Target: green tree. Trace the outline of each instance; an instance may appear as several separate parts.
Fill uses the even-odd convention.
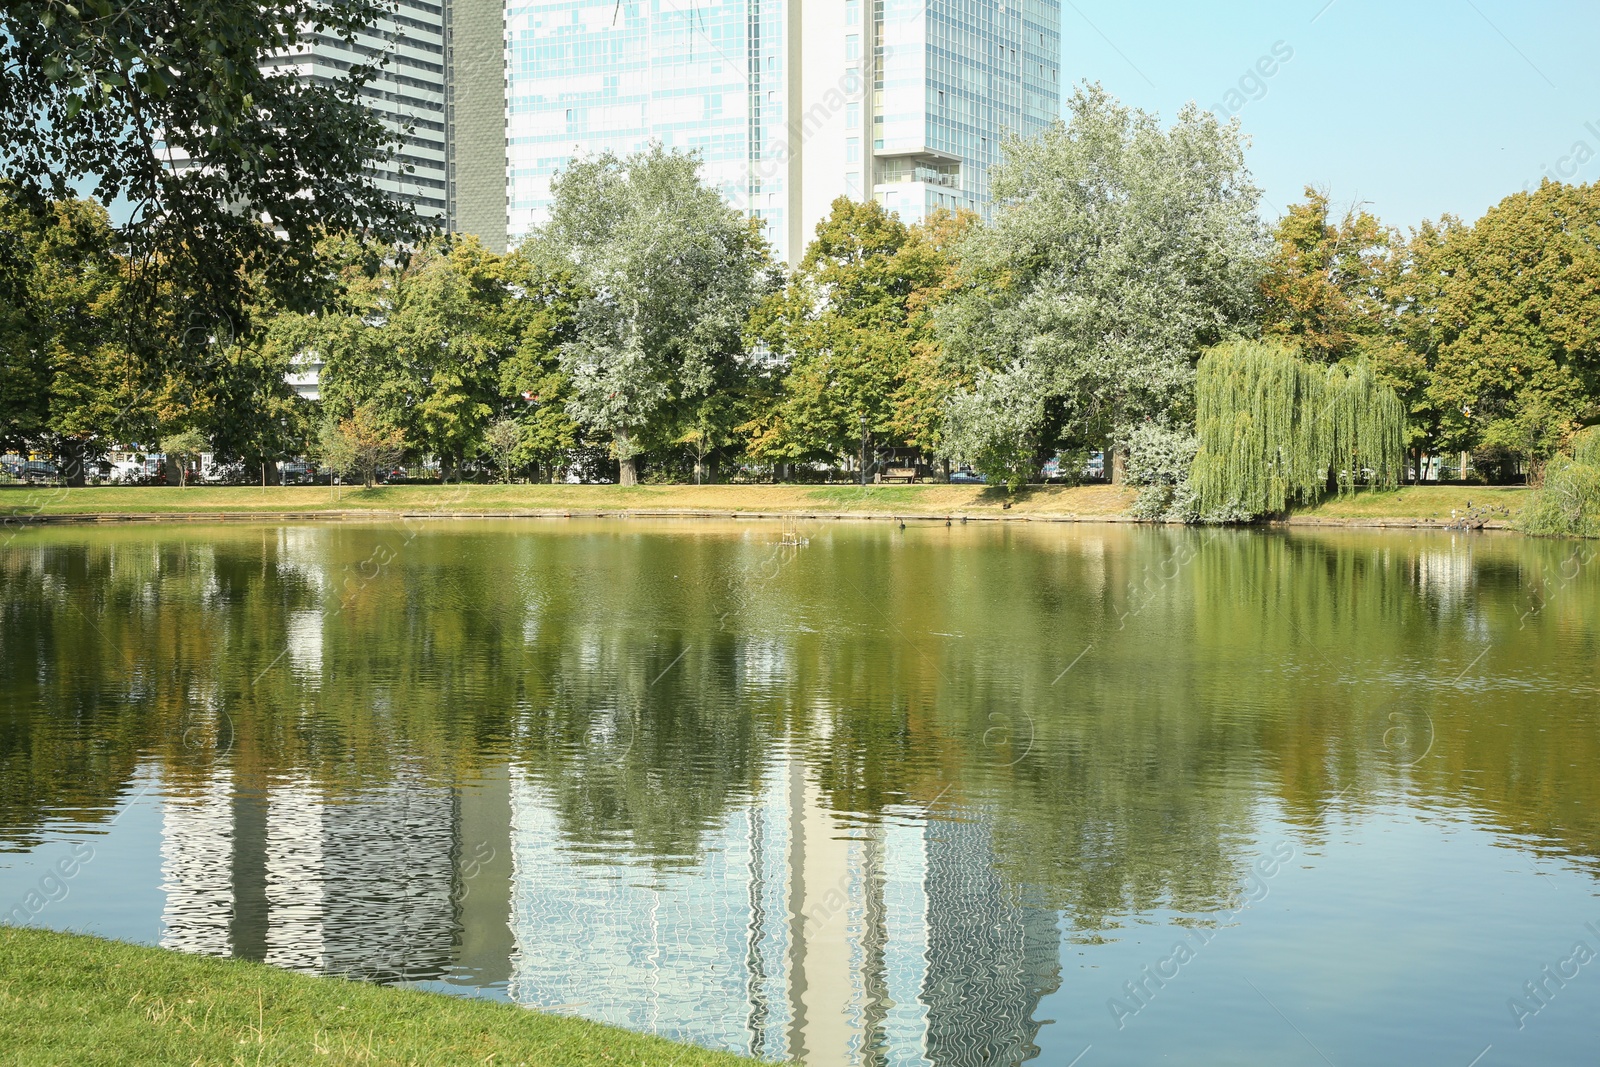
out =
[[[69,486],[83,484],[85,460],[104,447],[111,435],[139,433],[150,426],[149,394],[113,325],[122,313],[123,263],[116,251],[107,213],[94,202],[72,199],[52,203],[39,210],[0,189],[0,446],[44,448],[56,453]]]
[[[509,330],[516,344],[499,369],[499,407],[503,415],[516,419],[520,437],[513,461],[516,465],[539,464],[553,480],[566,454],[579,444],[580,430],[566,408],[572,397],[571,381],[561,367],[561,346],[575,341],[580,290],[571,272],[564,264],[548,262],[533,254],[538,251],[536,242],[525,242],[506,262],[506,279],[511,291]]]
[[[386,421],[383,413],[370,403],[356,406],[349,415],[343,418],[327,417],[321,430],[318,450],[325,467],[339,474],[358,473],[365,488],[372,488],[380,472],[387,471],[403,457],[407,445],[403,429]]]
[[[1396,483],[1401,465],[1404,410],[1398,397],[1362,366],[1346,364],[1326,366],[1304,360],[1281,343],[1240,341],[1216,346],[1200,362],[1196,381],[1197,447],[1191,479],[1198,512],[1206,517],[1245,518],[1285,512],[1292,503],[1311,504],[1327,491],[1349,492],[1368,470],[1372,484],[1387,486]]]
[[[287,299],[302,300],[315,288],[315,244],[328,231],[373,230],[397,235],[412,226],[411,213],[378,188],[371,168],[397,150],[398,138],[363,100],[363,89],[385,57],[358,44],[373,60],[330,77],[303,80],[295,68],[268,60],[296,52],[319,35],[355,43],[387,11],[381,0],[285,0],[271,3],[200,0],[179,6],[156,0],[16,0],[0,10],[0,170],[33,206],[68,199],[73,189],[87,186],[102,204],[126,203],[128,211],[117,232],[128,254],[127,300],[143,313],[123,315],[116,323],[128,348],[162,364],[199,363],[190,373],[203,373],[213,336],[242,337],[261,285]],[[162,307],[175,316],[177,330],[164,329]]]
[[[610,438],[625,486],[637,483],[637,456],[679,437],[703,398],[734,386],[746,370],[744,327],[766,284],[767,252],[753,222],[743,218],[700,178],[698,157],[669,152],[657,144],[624,159],[610,154],[573,162],[554,182],[550,220],[538,236],[549,254],[566,261],[581,288],[575,339],[561,346],[561,365],[573,388],[567,411],[590,431]]]
[[[939,212],[925,224],[908,227],[873,200],[860,204],[843,197],[836,199],[785,290],[770,298],[755,318],[754,330],[779,360],[784,373],[772,406],[752,422],[752,452],[771,463],[809,459],[832,460],[855,453],[859,476],[865,481],[869,451],[876,445],[931,447],[938,443],[945,401],[955,387],[931,327],[931,309],[947,288],[951,274],[949,246],[972,223],[972,217]]]
[[[1236,122],[1226,126],[1190,105],[1164,130],[1155,116],[1121,105],[1095,84],[1074,91],[1066,119],[1035,139],[1009,138],[991,183],[998,211],[992,225],[973,229],[959,247],[963,285],[938,316],[945,342],[975,384],[952,408],[950,450],[983,464],[1000,463],[992,472],[1015,482],[1062,444],[1106,442],[1120,455],[1131,427],[1148,417],[1169,416],[1189,422],[1194,364],[1205,347],[1256,329],[1264,243],[1256,209],[1259,193],[1243,163],[1243,139]]]
[[[1536,481],[1542,463],[1563,447],[1575,426],[1600,419],[1600,186],[1572,186],[1546,181],[1536,191],[1513,194],[1491,209],[1472,228],[1453,230],[1438,257],[1442,278],[1435,311],[1442,335],[1427,394],[1441,414],[1441,437],[1452,449],[1499,449],[1525,464]]]
[[[1335,362],[1355,355],[1361,338],[1373,336],[1382,330],[1385,301],[1384,275],[1393,236],[1370,214],[1351,206],[1337,223],[1331,221],[1329,193],[1306,186],[1304,203],[1291,205],[1274,230],[1272,253],[1260,284],[1263,298],[1263,334],[1292,344],[1304,357],[1321,362]]]
[[[208,451],[210,447],[205,435],[194,429],[188,429],[162,438],[160,442],[161,451],[178,466],[180,477],[180,485],[186,487],[189,469],[198,461],[202,452]]]

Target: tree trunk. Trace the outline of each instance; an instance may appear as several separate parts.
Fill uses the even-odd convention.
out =
[[[946,484],[950,483],[950,477],[951,473],[950,466],[950,461],[948,456],[940,459],[940,464],[942,475],[942,482]]]
[[[867,485],[867,461],[868,437],[864,435],[861,440],[859,456],[859,484],[863,486]]]
[[[68,437],[62,439],[59,450],[60,467],[59,472],[67,487],[84,487],[85,480],[82,441]]]
[[[631,447],[631,436],[626,432],[616,432],[614,440],[616,453],[618,460],[618,484],[624,486],[636,486],[638,482],[637,458]]]
[[[1127,478],[1127,453],[1125,449],[1115,448],[1111,452],[1112,462],[1110,476],[1111,485],[1121,485],[1125,483]]]

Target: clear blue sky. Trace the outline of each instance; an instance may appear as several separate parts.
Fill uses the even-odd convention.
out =
[[[1087,78],[1126,102],[1169,118],[1190,99],[1209,109],[1244,79],[1252,94],[1236,112],[1252,142],[1248,162],[1264,193],[1263,216],[1273,220],[1309,184],[1327,187],[1337,206],[1363,200],[1387,224],[1406,227],[1449,211],[1474,222],[1487,208],[1567,161],[1565,180],[1590,183],[1600,178],[1600,0],[1156,0],[1061,0],[1064,90]],[[1257,85],[1246,77],[1279,41],[1293,54]],[[1591,158],[1580,164],[1573,151],[1580,141]]]

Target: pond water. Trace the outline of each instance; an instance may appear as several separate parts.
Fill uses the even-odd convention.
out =
[[[420,520],[409,524],[154,526],[7,531],[0,552],[0,905],[5,919],[295,968],[493,997],[764,1057],[820,1064],[1147,1064],[1594,1063],[1600,1044],[1600,564],[1591,545],[1487,534],[1192,530],[1120,526]]]

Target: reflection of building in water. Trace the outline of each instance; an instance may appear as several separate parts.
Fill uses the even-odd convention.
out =
[[[988,825],[890,820],[869,828],[841,826],[797,761],[776,768],[749,805],[706,836],[704,858],[696,865],[645,867],[619,855],[576,851],[564,844],[551,807],[537,782],[512,780],[512,933],[516,943],[509,993],[520,1002],[753,1055],[819,1064],[1015,1064],[1033,1055],[1039,997],[1056,988],[1058,939],[1055,912],[1016,904],[997,874]]]
[[[456,915],[459,810],[455,792],[403,773],[383,788],[337,798],[303,780],[276,781],[245,790],[226,771],[197,795],[167,798],[163,818],[163,945],[177,949],[261,960],[298,970],[380,979],[437,977],[454,963],[458,931]]]

